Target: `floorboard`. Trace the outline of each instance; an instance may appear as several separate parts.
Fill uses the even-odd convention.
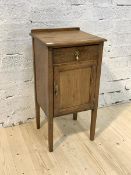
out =
[[[47,129],[47,120],[42,113],[41,120],[41,129],[37,131],[35,124],[35,120],[25,124],[13,127],[5,128],[0,128],[0,175],[69,175],[131,175],[131,103],[126,103],[128,104],[123,104],[99,109],[98,114],[96,130],[96,137],[93,142],[89,140],[90,118],[90,111],[78,113],[78,120],[76,121],[72,119],[72,115],[63,116],[54,119],[54,152],[49,154],[48,150]]]

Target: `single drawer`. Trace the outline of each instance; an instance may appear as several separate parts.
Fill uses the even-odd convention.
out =
[[[62,48],[54,49],[53,52],[53,63],[56,64],[71,62],[75,61],[79,61],[96,60],[98,58],[99,50],[99,45],[91,45],[89,46],[84,46],[76,47]]]

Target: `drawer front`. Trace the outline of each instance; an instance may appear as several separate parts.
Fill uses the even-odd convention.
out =
[[[96,60],[98,58],[99,50],[99,45],[93,45],[89,46],[82,46],[78,47],[62,48],[54,49],[53,52],[53,63],[56,64],[65,63],[77,61],[83,61],[92,60]]]

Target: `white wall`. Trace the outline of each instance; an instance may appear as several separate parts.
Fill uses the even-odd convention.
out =
[[[109,42],[105,42],[104,53],[101,81],[100,100],[99,106],[111,105],[116,103],[127,102],[131,100],[131,0],[57,0],[57,3],[53,0],[12,0],[0,0],[0,127],[4,127],[19,124],[28,120],[34,116],[33,79],[32,61],[31,38],[28,34],[32,28],[39,28],[76,26],[80,26],[82,30],[107,38]]]

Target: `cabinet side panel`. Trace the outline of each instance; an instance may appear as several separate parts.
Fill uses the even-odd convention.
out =
[[[37,99],[38,103],[40,106],[44,111],[47,116],[48,114],[48,48],[38,40],[36,39],[34,39],[34,49],[35,61],[35,65],[36,83],[35,81],[36,85],[36,89]]]
[[[97,69],[96,76],[97,74],[96,79],[95,95],[94,98],[95,104],[95,108],[99,107],[98,106],[98,102],[99,94],[100,83],[101,69],[102,59],[103,51],[103,47],[104,43],[100,43],[102,44],[99,44],[99,56],[97,64]]]

